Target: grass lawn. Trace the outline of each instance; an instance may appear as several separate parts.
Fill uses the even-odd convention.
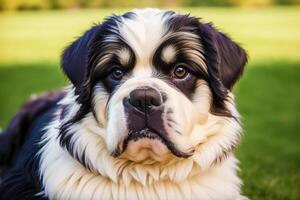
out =
[[[204,21],[211,21],[222,30],[230,35],[247,49],[250,56],[250,60],[243,78],[235,89],[237,96],[237,104],[242,115],[245,132],[243,140],[237,154],[241,162],[241,168],[240,175],[244,181],[243,192],[253,200],[300,200],[300,123],[299,119],[300,111],[300,7],[282,7],[280,8],[250,9],[222,8],[207,8],[179,9],[181,13],[189,12],[193,15],[202,17]],[[59,68],[59,56],[63,48],[95,22],[99,22],[106,16],[113,12],[122,13],[122,9],[109,10],[102,9],[100,10],[85,10],[29,12],[15,13],[0,13],[0,126],[5,127],[13,114],[30,94],[63,86],[68,84]]]

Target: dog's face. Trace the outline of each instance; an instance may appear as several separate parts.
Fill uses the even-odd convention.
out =
[[[75,87],[76,101],[79,105],[78,112],[65,124],[69,125],[76,123],[89,115],[93,117],[99,126],[105,130],[103,134],[98,133],[103,139],[109,152],[115,157],[125,158],[134,161],[142,161],[151,159],[157,161],[163,161],[172,157],[189,158],[199,146],[206,143],[211,143],[221,138],[215,136],[216,130],[226,126],[226,119],[237,117],[234,109],[230,108],[235,105],[230,98],[230,90],[242,72],[247,59],[244,50],[225,35],[217,31],[212,25],[199,22],[198,19],[185,15],[151,9],[135,10],[120,16],[113,16],[101,24],[93,27],[66,49],[62,58],[63,69]],[[235,145],[237,138],[236,132],[231,136],[226,133],[223,138],[232,136],[233,140],[223,140],[224,148],[228,149]],[[70,134],[63,134],[69,128],[64,128],[61,137],[62,143],[66,144]]]

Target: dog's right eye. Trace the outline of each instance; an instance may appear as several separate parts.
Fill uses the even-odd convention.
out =
[[[121,80],[125,74],[125,71],[120,68],[115,68],[111,71],[111,75],[113,79],[117,80]]]
[[[126,75],[126,71],[123,69],[119,67],[113,67],[109,72],[108,70],[108,75],[107,73],[104,79],[103,78],[103,83],[106,88],[109,92],[112,92],[115,87],[119,84],[122,79]]]

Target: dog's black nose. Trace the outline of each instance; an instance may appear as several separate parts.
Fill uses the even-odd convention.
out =
[[[139,110],[143,112],[147,112],[147,110],[151,110],[153,108],[161,105],[162,103],[162,98],[159,92],[153,88],[149,87],[143,87],[133,90],[129,95],[129,100],[130,104]]]

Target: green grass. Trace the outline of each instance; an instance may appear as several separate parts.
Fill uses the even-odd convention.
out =
[[[180,9],[181,13],[189,12],[193,15],[201,16],[204,21],[212,21],[222,30],[228,33],[248,50],[250,61],[243,77],[235,90],[238,106],[243,118],[243,125],[245,130],[243,140],[237,154],[241,162],[241,169],[240,174],[244,182],[243,192],[252,199],[265,200],[300,200],[300,125],[299,121],[300,107],[300,7],[282,7],[280,8],[250,9],[222,8],[206,8]],[[101,21],[106,16],[113,12],[122,13],[122,9],[111,10],[101,9],[102,10],[25,12],[21,13],[0,13],[0,126],[5,127],[9,120],[18,109],[22,102],[34,92],[40,92],[68,84],[59,67],[59,58],[61,50],[93,23]]]
[[[276,199],[280,200],[291,199],[295,200],[300,199],[300,161],[299,134],[300,126],[299,122],[300,106],[300,96],[299,92],[300,86],[300,81],[299,77],[300,71],[300,62],[291,63],[287,62],[281,62],[279,63],[269,63],[259,64],[254,67],[250,66],[246,72],[236,91],[239,110],[242,112],[245,131],[242,144],[238,150],[237,154],[241,161],[241,175],[244,181],[244,192],[253,199]]]

